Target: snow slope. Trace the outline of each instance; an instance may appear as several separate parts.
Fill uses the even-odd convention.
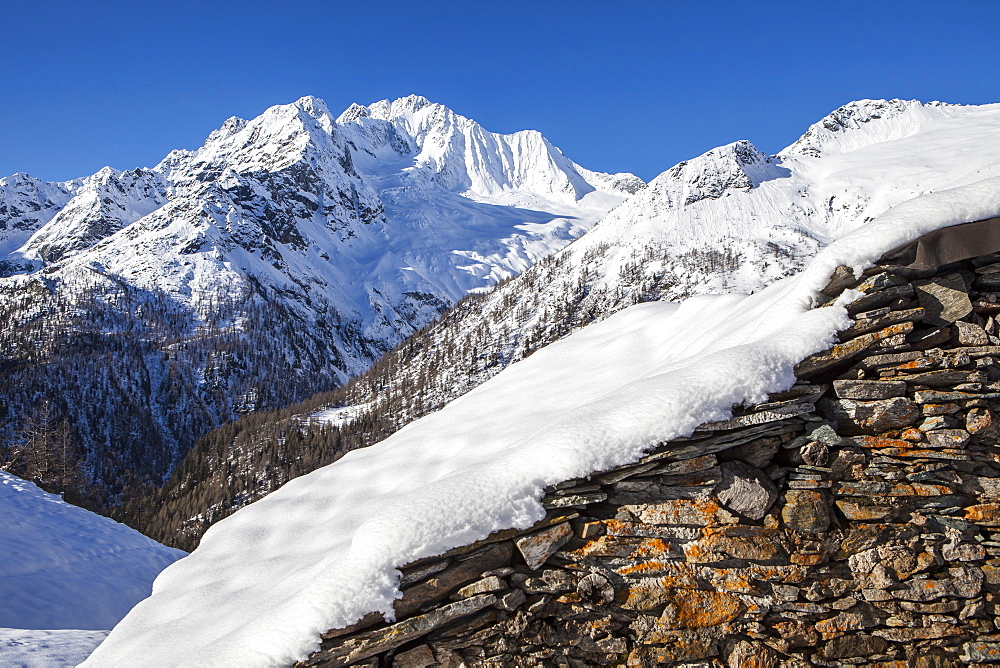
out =
[[[350,453],[336,463],[295,480],[209,529],[197,551],[166,570],[156,581],[152,597],[138,604],[84,665],[109,666],[135,664],[244,666],[287,665],[318,649],[320,632],[349,624],[373,609],[391,614],[402,564],[483,538],[496,529],[527,527],[545,515],[539,500],[546,485],[634,461],[657,442],[689,434],[702,422],[728,418],[733,404],[758,402],[794,383],[793,364],[829,345],[850,320],[842,306],[812,309],[835,267],[841,263],[861,270],[884,253],[935,228],[1000,215],[1000,177],[912,199],[828,245],[803,272],[749,296],[735,294],[695,297],[678,304],[659,302],[635,306],[537,352],[441,410],[412,423],[378,445]]]
[[[33,630],[0,628],[0,668],[64,668],[81,664],[106,637],[109,631],[70,630]]]
[[[0,470],[0,514],[3,524],[0,533],[0,628],[23,629],[73,629],[96,630],[112,628],[137,601],[149,595],[152,581],[162,569],[185,554],[181,551],[166,547],[117,522],[64,502],[56,495],[46,493],[31,483]],[[0,665],[6,660],[4,645],[0,643]]]

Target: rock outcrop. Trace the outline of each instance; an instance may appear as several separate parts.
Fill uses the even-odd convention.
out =
[[[840,267],[824,294],[832,300],[849,287],[862,293],[848,308],[855,321],[835,346],[798,364],[796,386],[759,405],[736,410],[732,419],[703,425],[689,437],[662,443],[637,463],[559,484],[544,497],[549,516],[530,529],[498,532],[482,542],[404,567],[394,623],[372,613],[350,628],[326,632],[321,649],[300,666],[345,665],[418,667],[588,665],[812,666],[866,665],[935,667],[1000,663],[1000,424],[1000,341],[996,319],[1000,309],[1000,254],[992,254],[921,272],[885,259],[859,277]]]

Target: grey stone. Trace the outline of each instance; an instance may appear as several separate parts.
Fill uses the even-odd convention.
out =
[[[866,658],[883,653],[889,648],[890,644],[882,638],[858,633],[854,633],[834,638],[822,646],[821,653],[824,659],[836,659],[860,657]]]
[[[525,602],[527,597],[525,593],[518,588],[500,596],[496,604],[495,604],[497,608],[510,612],[513,611],[519,607]]]
[[[764,517],[777,499],[778,492],[772,481],[762,471],[742,461],[732,461],[721,463],[722,479],[714,492],[722,504],[729,509],[751,520],[758,520]]]
[[[533,577],[518,573],[510,579],[513,585],[530,593],[537,593],[556,594],[571,591],[575,588],[576,584],[572,576],[567,571],[556,569],[547,569],[542,572],[540,577]]]
[[[931,351],[907,351],[909,352],[894,353],[874,355],[868,356],[859,361],[859,366],[864,369],[868,370],[875,369],[882,367],[899,365],[919,359]]]
[[[829,423],[825,422],[806,428],[806,434],[809,439],[819,442],[829,447],[836,447],[844,444],[844,440]]]
[[[795,368],[796,377],[805,378],[835,367],[853,359],[882,340],[900,334],[907,334],[913,330],[913,322],[902,322],[877,331],[861,335],[844,343],[836,345],[826,351],[814,354],[797,364]]]
[[[402,569],[402,578],[399,585],[402,589],[408,587],[437,573],[446,569],[451,563],[450,559],[443,559],[443,560],[420,565],[413,568],[406,568]]]
[[[461,618],[471,615],[495,604],[497,600],[494,594],[485,594],[445,605],[421,615],[414,616],[379,630],[368,632],[346,639],[330,648],[314,654],[310,658],[310,663],[336,662],[337,665],[345,665],[371,657],[399,646],[423,636],[434,630]]]
[[[943,429],[949,429],[957,427],[962,424],[960,420],[950,415],[939,415],[927,417],[917,428],[922,431],[929,431]]]
[[[896,380],[911,384],[923,385],[931,387],[950,386],[962,383],[980,383],[987,380],[986,374],[980,371],[949,369],[942,369],[927,372],[911,374],[903,374],[895,377]]]
[[[547,496],[543,501],[543,506],[547,509],[561,508],[573,506],[586,505],[594,503],[598,503],[607,500],[607,495],[603,492],[588,492],[590,493],[559,495],[555,495]]]
[[[495,575],[486,577],[478,581],[464,587],[458,590],[457,595],[462,598],[467,598],[475,595],[503,590],[507,587],[506,583],[501,579]]]
[[[858,313],[882,307],[900,299],[908,299],[912,297],[914,293],[914,287],[908,284],[890,287],[879,291],[869,293],[858,299],[847,306],[847,310],[849,314],[854,315]]]
[[[757,425],[784,420],[796,416],[813,412],[814,408],[811,402],[792,402],[786,405],[771,409],[735,417],[728,420],[706,423],[699,426],[695,431],[713,431],[730,430],[748,426]]]
[[[772,436],[801,430],[801,422],[795,418],[786,421],[757,425],[707,438],[675,439],[669,443],[666,449],[646,456],[642,461],[651,461],[669,458],[679,460],[685,460],[700,456],[716,453],[751,441],[762,436]]]
[[[725,459],[734,459],[743,461],[757,468],[763,469],[771,462],[781,446],[781,439],[773,436],[760,438],[724,452]]]
[[[834,271],[827,286],[820,292],[828,297],[835,297],[842,293],[846,288],[854,284],[857,280],[852,268],[843,265],[839,265]]]
[[[510,543],[505,541],[491,545],[469,558],[456,562],[448,568],[423,581],[403,590],[403,597],[393,603],[397,618],[403,618],[434,602],[446,598],[463,586],[480,578],[481,573],[509,564],[513,549]]]
[[[941,429],[927,432],[926,436],[931,447],[944,448],[962,448],[969,440],[970,434],[963,429]]]
[[[924,602],[946,597],[954,597],[967,599],[972,598],[980,592],[984,579],[981,569],[973,566],[962,566],[949,569],[950,578],[941,580],[933,579],[923,579],[909,580],[901,584],[891,593],[894,598],[911,601]]]
[[[973,323],[962,321],[955,321],[955,334],[958,344],[965,346],[986,346],[990,343],[988,334],[983,328]]]
[[[393,657],[392,662],[393,668],[427,668],[438,665],[434,655],[430,647],[426,645],[422,645],[397,655]]]
[[[871,401],[858,401],[846,399],[833,400],[829,399],[820,400],[818,406],[823,413],[839,423],[841,432],[848,435],[877,434],[888,430],[904,428],[914,424],[921,413],[912,400],[905,397],[896,397],[890,399]]]
[[[565,522],[551,527],[535,534],[518,538],[515,543],[529,568],[536,570],[564,544],[572,537],[573,531],[569,523]]]
[[[815,441],[810,441],[801,448],[799,454],[803,461],[808,465],[823,466],[827,464],[829,460],[829,449],[825,444]]]
[[[906,383],[899,380],[834,380],[833,385],[837,397],[845,399],[864,400],[879,400],[903,396],[907,388]]]
[[[908,321],[913,322],[921,322],[925,316],[925,309],[919,308],[895,311],[886,308],[875,311],[858,314],[853,325],[839,334],[840,340],[845,341],[861,334],[877,330],[896,323]]]
[[[958,272],[923,281],[914,282],[914,286],[918,301],[925,310],[925,321],[931,324],[940,325],[946,325],[959,320],[972,312],[972,305],[967,293],[967,287],[964,279]]]
[[[782,518],[786,526],[792,530],[818,534],[827,531],[830,526],[830,516],[828,496],[824,492],[815,490],[790,489],[785,494],[785,501],[782,511]]]

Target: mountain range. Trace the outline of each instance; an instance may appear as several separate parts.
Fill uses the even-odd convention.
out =
[[[600,174],[576,165],[535,130],[498,135],[438,104],[413,96],[366,106],[354,105],[336,118],[318,98],[305,97],[292,104],[273,107],[251,121],[231,117],[196,151],[173,150],[156,167],[121,171],[105,168],[87,178],[49,184],[20,173],[0,180],[0,317],[10,324],[0,338],[5,379],[0,383],[0,417],[6,437],[17,440],[35,419],[40,398],[49,401],[47,419],[66,424],[85,469],[101,488],[120,493],[125,478],[157,482],[168,474],[202,433],[249,411],[284,405],[338,385],[363,371],[404,338],[433,321],[464,296],[519,273],[579,236],[644,183],[632,174]]]

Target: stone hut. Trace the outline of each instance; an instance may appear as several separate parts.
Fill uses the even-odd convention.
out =
[[[762,404],[735,410],[733,419],[702,425],[689,437],[662,443],[638,462],[557,485],[543,499],[549,515],[529,530],[497,532],[481,542],[405,566],[393,624],[373,613],[351,627],[326,632],[321,648],[299,666],[438,666],[827,666],[942,667],[1000,664],[1000,330],[1000,218],[943,229],[888,254],[860,276],[840,266],[823,292],[831,301],[849,287],[864,294],[847,307],[854,321],[832,348],[800,362],[794,387]]]

